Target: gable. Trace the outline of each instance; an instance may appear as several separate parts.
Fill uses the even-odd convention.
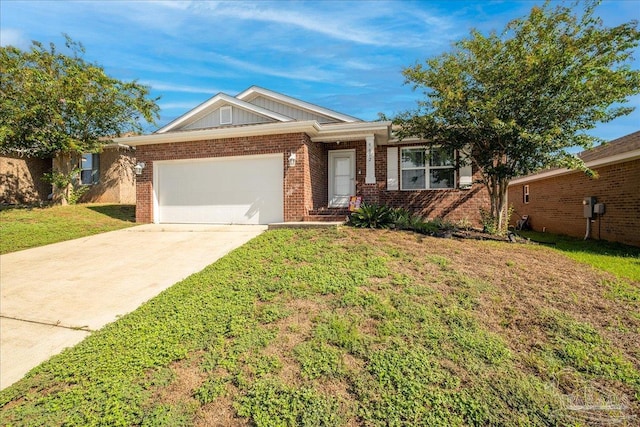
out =
[[[190,130],[211,128],[223,126],[235,126],[257,124],[277,122],[272,118],[257,114],[253,112],[240,108],[234,106],[224,105],[201,117],[196,119],[180,128],[180,130]],[[226,122],[222,124],[221,119],[225,118],[226,111],[220,111],[225,109],[225,107],[230,108],[231,112],[231,123]]]
[[[258,96],[248,102],[252,104],[287,116],[299,121],[310,120],[314,120],[321,124],[328,123],[339,123],[340,121],[335,118],[329,117],[325,115],[322,115],[290,105],[262,96]]]
[[[343,123],[360,122],[361,120],[355,117],[344,114],[313,104],[276,92],[256,86],[253,86],[236,96],[237,99],[286,115],[300,121],[309,120],[315,120],[319,123]]]

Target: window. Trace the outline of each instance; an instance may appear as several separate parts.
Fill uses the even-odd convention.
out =
[[[411,147],[401,149],[401,190],[450,189],[455,187],[455,161],[454,150],[441,147]]]
[[[526,204],[530,203],[529,202],[529,185],[524,185],[523,188],[523,202]]]
[[[232,107],[230,106],[224,106],[220,108],[220,123],[221,125],[226,124],[232,124]]]
[[[99,181],[99,154],[84,154],[82,157],[80,166],[81,170],[80,177],[80,184],[85,185],[97,184]]]

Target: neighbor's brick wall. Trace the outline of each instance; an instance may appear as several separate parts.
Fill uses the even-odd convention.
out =
[[[309,155],[309,147],[310,141],[307,135],[303,133],[291,134],[234,138],[164,144],[137,146],[136,159],[147,164],[141,176],[137,176],[136,185],[137,198],[136,217],[136,222],[147,223],[153,221],[153,190],[152,186],[154,161],[238,156],[283,153],[284,189],[284,221],[300,221],[312,207],[312,203],[306,183],[310,180],[310,172],[306,166],[305,158]],[[291,151],[296,152],[297,158],[296,166],[291,169],[288,165],[288,156]]]
[[[606,211],[600,219],[596,218],[592,225],[591,238],[613,241],[640,246],[640,159],[597,168],[599,179],[592,179],[579,171],[556,177],[529,182],[530,201],[527,205],[523,203],[523,184],[512,185],[509,189],[509,204],[513,206],[515,211],[512,219],[512,223],[523,215],[530,215],[530,223],[534,230],[541,231],[545,228],[547,232],[583,237],[586,231],[586,220],[583,216],[583,208],[582,201],[584,197],[595,196],[598,203],[604,203]]]
[[[130,204],[136,204],[136,189],[133,168],[135,161],[132,150],[121,147],[116,148],[106,148],[99,155],[99,165],[100,175],[99,182],[91,187],[89,191],[83,195],[81,202],[88,202]]]
[[[2,156],[0,159],[0,204],[25,204],[36,203],[42,201],[47,201],[48,197],[52,190],[51,185],[42,181],[43,174],[51,171],[52,165],[52,159],[27,158],[14,156]]]

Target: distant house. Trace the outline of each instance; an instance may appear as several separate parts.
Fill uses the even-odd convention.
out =
[[[455,221],[464,219],[479,225],[479,207],[489,205],[487,192],[481,184],[474,183],[472,167],[457,168],[458,153],[444,149],[428,148],[423,141],[416,140],[400,142],[391,137],[391,122],[381,121],[368,122],[263,88],[253,86],[234,97],[220,93],[152,134],[118,139],[114,142],[135,147],[141,174],[137,176],[137,221],[144,223],[227,223],[258,224],[312,220],[344,216],[352,196],[360,197],[366,202],[407,208],[431,218],[440,217]]]
[[[134,158],[134,152],[131,147],[115,144],[111,144],[104,147],[101,153],[83,155],[78,162],[81,172],[78,178],[81,184],[87,187],[80,201],[89,202],[135,204],[135,181],[133,172]],[[44,159],[16,156],[0,156],[0,204],[30,204],[47,201],[52,191],[52,186],[42,180],[43,174],[51,171],[54,159]]]
[[[563,234],[583,238],[587,232],[587,219],[584,215],[584,203],[586,197],[596,197],[591,201],[603,205],[595,210],[604,208],[604,213],[600,214],[595,213],[590,220],[589,238],[613,241],[640,246],[640,130],[578,155],[589,168],[597,172],[598,178],[590,178],[581,172],[564,169],[552,169],[528,176],[512,180],[508,192],[509,204],[513,206],[515,214],[512,218],[513,223],[523,215],[528,215],[530,224],[534,230]]]

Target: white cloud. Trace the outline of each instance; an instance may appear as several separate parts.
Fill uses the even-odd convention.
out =
[[[335,6],[340,6],[340,3],[331,3],[331,7],[326,11],[318,8],[316,3],[305,11],[305,3],[278,2],[274,3],[262,2],[253,3],[233,2],[221,2],[219,3],[197,3],[199,10],[207,10],[215,17],[223,16],[234,19],[258,21],[296,27],[306,31],[317,33],[336,39],[368,45],[381,46],[419,46],[425,43],[424,37],[405,27],[406,22],[415,21],[411,13],[403,12],[401,16],[393,12],[399,4],[380,2],[360,2],[348,3],[347,9],[337,10]],[[419,20],[426,21],[429,25],[425,27],[431,34],[437,34],[452,27],[447,19],[423,13]]]
[[[13,46],[20,49],[24,50],[29,48],[30,42],[25,36],[21,30],[10,28],[0,28],[0,46]]]
[[[202,87],[186,85],[182,85],[163,82],[157,81],[141,81],[142,84],[149,86],[154,90],[158,91],[173,92],[186,93],[207,94],[211,94],[221,92],[213,88],[207,87]]]

